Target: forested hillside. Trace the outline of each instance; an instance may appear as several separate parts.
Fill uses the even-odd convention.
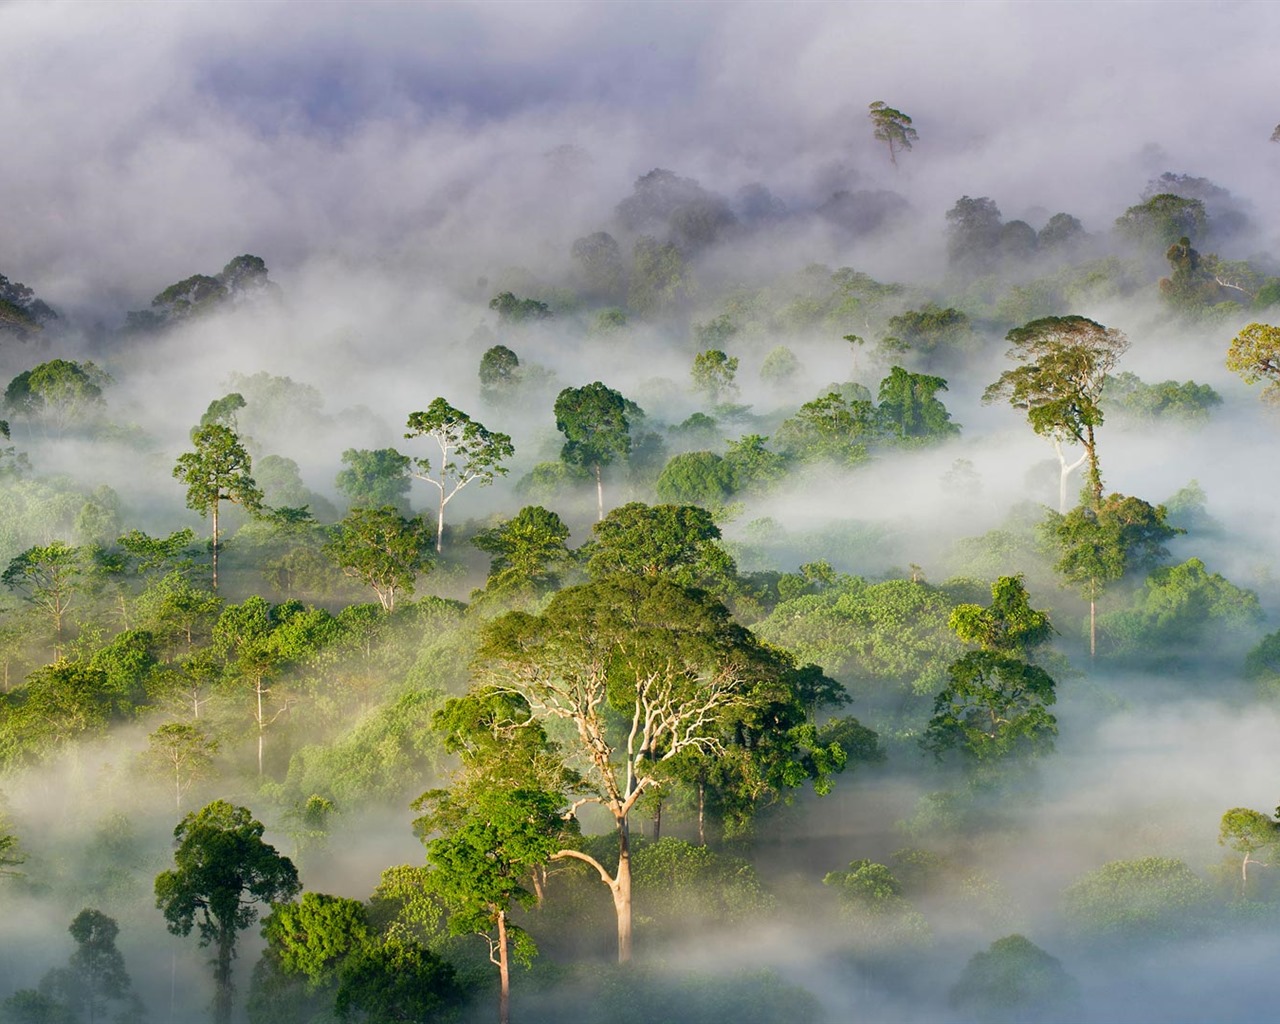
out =
[[[955,99],[918,81],[899,99],[869,77],[841,100],[844,139],[788,158],[782,137],[663,135],[525,107],[509,93],[405,92],[430,113],[390,114],[349,82],[345,108],[322,86],[297,108],[283,84],[235,77],[247,57],[228,43],[199,88],[218,101],[217,130],[260,159],[253,189],[190,138],[244,208],[233,222],[170,195],[179,245],[140,220],[136,253],[73,188],[62,210],[84,221],[84,246],[24,211],[57,198],[35,179],[0,252],[0,1022],[137,1021],[904,1021],[1254,1020],[1268,994],[1280,901],[1280,758],[1280,521],[1280,236],[1258,176],[1275,173],[1280,147],[1240,130],[1241,184],[1204,176],[1197,146],[1133,139],[1106,157],[1075,154],[1090,195],[1000,164],[949,120]],[[145,173],[118,152],[95,172],[122,183],[114,218],[129,223]],[[76,39],[22,4],[0,14],[54,52]],[[188,156],[157,175],[223,206]],[[206,11],[176,19],[182,39],[213,33]],[[998,117],[968,109],[965,131]]]

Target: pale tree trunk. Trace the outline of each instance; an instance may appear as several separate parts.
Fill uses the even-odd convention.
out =
[[[629,825],[624,818],[619,824],[619,864],[611,888],[617,919],[618,951],[618,963],[629,963],[632,956],[632,900]]]
[[[592,866],[610,890],[614,905],[617,924],[618,950],[618,963],[628,963],[632,955],[632,886],[630,856],[629,825],[625,815],[616,819],[619,842],[619,862],[617,870],[613,876],[595,858],[581,851],[570,849],[561,850],[552,856],[551,860],[570,859],[580,860]]]
[[[219,541],[219,501],[215,499],[212,505],[212,588],[216,593],[218,586],[218,563]]]
[[[697,824],[698,832],[698,841],[700,846],[706,847],[705,824],[705,780],[699,779],[697,788],[698,796]]]
[[[440,498],[438,507],[437,526],[436,551],[437,555],[442,554],[446,498],[443,483],[439,484],[440,494]]]
[[[1083,453],[1077,460],[1068,465],[1064,456],[1060,439],[1054,437],[1053,442],[1060,466],[1059,503],[1059,514],[1065,514],[1068,508],[1067,503],[1067,483],[1071,473],[1080,467],[1088,459],[1088,452]]]
[[[598,521],[603,521],[604,515],[602,477],[602,466],[597,462],[594,467],[596,480],[598,508]]]
[[[255,681],[255,693],[257,705],[256,721],[258,727],[257,750],[257,765],[259,778],[263,775],[263,762],[265,723],[263,705],[264,688],[262,684],[264,680],[260,678]]]
[[[498,963],[500,984],[499,1003],[499,1024],[510,1024],[510,972],[506,912],[500,909],[497,913],[498,947]]]

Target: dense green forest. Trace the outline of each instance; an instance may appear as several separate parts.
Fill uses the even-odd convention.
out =
[[[854,105],[860,174],[807,193],[791,179],[723,183],[651,162],[626,176],[580,145],[540,140],[527,175],[554,196],[554,215],[503,224],[520,242],[447,249],[468,231],[500,235],[491,212],[468,200],[420,215],[386,249],[318,256],[297,243],[176,263],[147,284],[103,255],[91,285],[41,280],[0,240],[0,931],[0,1023],[91,1021],[674,1022],[1257,1020],[1280,908],[1280,813],[1273,739],[1280,717],[1280,585],[1274,448],[1280,424],[1280,276],[1271,224],[1227,184],[1151,161],[1104,218],[957,190],[939,205],[911,175],[931,159],[927,106]]]

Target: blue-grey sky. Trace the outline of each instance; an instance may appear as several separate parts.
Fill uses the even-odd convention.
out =
[[[937,218],[961,194],[993,196],[1008,217],[1035,207],[1068,210],[1096,229],[1105,227],[1161,169],[1207,176],[1258,202],[1274,191],[1280,148],[1266,141],[1278,119],[1271,45],[1280,26],[1280,6],[1258,3],[182,3],[20,3],[0,6],[0,127],[8,143],[0,169],[0,271],[70,303],[112,296],[135,302],[182,275],[216,268],[242,250],[262,253],[273,267],[292,267],[316,252],[341,251],[359,259],[408,247],[469,247],[479,260],[528,259],[538,244],[556,245],[598,225],[639,174],[661,165],[727,194],[760,180],[793,205],[822,202],[834,187],[893,187]],[[865,105],[881,98],[913,115],[921,140],[895,176],[870,137]],[[570,182],[547,170],[545,152],[567,143],[589,156],[589,170]]]

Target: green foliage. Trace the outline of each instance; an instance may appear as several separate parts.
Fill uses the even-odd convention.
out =
[[[305,978],[308,989],[313,991],[336,982],[339,968],[347,958],[372,939],[363,904],[359,901],[306,891],[299,902],[277,903],[263,922],[262,932],[281,972],[288,974],[299,974]]]
[[[1185,237],[1194,243],[1202,236],[1208,222],[1204,204],[1199,199],[1189,199],[1169,193],[1162,193],[1153,196],[1142,203],[1131,207],[1115,222],[1117,232],[1135,245],[1145,249],[1159,251]]]
[[[1254,683],[1266,694],[1280,694],[1280,630],[1262,638],[1257,645],[1248,652],[1244,662],[1244,677]]]
[[[877,140],[885,143],[888,148],[891,162],[896,168],[896,153],[901,150],[911,150],[913,142],[918,139],[918,133],[912,126],[912,118],[902,112],[888,106],[882,101],[875,101],[869,105],[869,117],[873,125],[873,136]]]
[[[180,455],[173,469],[173,476],[187,487],[186,505],[204,517],[213,517],[213,583],[216,590],[219,541],[219,506],[222,501],[232,501],[254,514],[262,508],[263,494],[251,475],[252,461],[236,433],[218,422],[195,428],[191,436],[194,450]]]
[[[800,362],[790,348],[780,345],[769,351],[762,363],[759,374],[761,380],[776,388],[786,387],[794,380],[800,369]]]
[[[501,464],[515,453],[509,435],[490,431],[467,414],[453,407],[441,397],[436,397],[425,410],[409,413],[406,439],[424,436],[432,438],[440,454],[433,474],[429,459],[414,459],[412,475],[438,489],[438,510],[436,551],[442,551],[445,507],[459,491],[472,482],[485,486],[491,484],[495,478],[509,471]]]
[[[1280,327],[1255,322],[1248,325],[1233,338],[1226,357],[1227,368],[1238,374],[1249,384],[1265,383],[1261,397],[1270,402],[1280,402]]]
[[[1042,536],[1060,555],[1054,567],[1068,583],[1076,586],[1087,600],[1094,600],[1109,583],[1120,579],[1131,572],[1153,567],[1168,554],[1163,544],[1181,531],[1167,524],[1165,506],[1153,506],[1136,497],[1111,494],[1095,508],[1081,505],[1065,515],[1049,511],[1041,530]]]
[[[203,427],[212,424],[224,425],[233,431],[238,430],[237,413],[247,405],[246,401],[241,393],[233,392],[221,398],[211,401],[206,411],[202,416],[199,425]]]
[[[989,197],[972,198],[966,195],[960,198],[946,214],[948,242],[948,261],[952,270],[968,278],[976,277],[993,269],[998,260],[1002,221],[1000,209]]]
[[[1280,844],[1280,822],[1265,814],[1246,808],[1232,808],[1224,813],[1220,822],[1219,845],[1228,846],[1235,851],[1248,855],[1267,850]]]
[[[598,381],[580,388],[567,388],[561,391],[555,403],[556,428],[567,437],[561,456],[566,464],[595,468],[609,465],[630,453],[632,441],[625,400],[621,394]]]
[[[625,267],[620,248],[612,235],[602,231],[576,239],[571,246],[571,255],[581,269],[589,292],[603,299],[616,301],[623,293],[625,282]]]
[[[519,359],[514,351],[503,345],[496,345],[486,350],[481,358],[478,372],[482,397],[487,401],[495,403],[510,397],[519,385],[521,376]]]
[[[902,887],[888,867],[866,859],[851,861],[848,870],[830,872],[823,877],[823,884],[837,889],[842,906],[849,912],[856,914],[882,914],[901,909],[905,903],[902,893]]]
[[[141,1015],[143,1011],[142,1004],[133,991],[123,956],[114,944],[119,932],[117,921],[96,909],[86,908],[76,915],[68,929],[77,946],[65,968],[52,970],[41,983],[42,992],[58,996],[76,1019],[92,1021],[105,1018],[106,1013],[113,1008],[120,1013],[119,1019]]]
[[[463,994],[453,967],[434,953],[410,940],[390,938],[382,942],[362,945],[343,962],[334,1006],[341,1021],[357,1020],[372,1024],[398,1024],[405,1021],[422,1021],[441,1018],[460,1003]]]
[[[1182,861],[1165,857],[1152,856],[1133,860],[1112,861],[1069,886],[1063,893],[1063,908],[1070,925],[1078,931],[1097,936],[1131,937],[1138,934],[1154,937],[1171,937],[1183,934],[1200,923],[1212,908],[1212,889]]]
[[[973,955],[950,993],[950,1005],[978,1024],[1019,1024],[1032,1020],[1077,1020],[1081,1012],[1079,984],[1064,970],[1061,962],[1021,935],[1015,934],[994,941],[988,950]]]
[[[218,312],[229,304],[275,295],[278,290],[269,280],[266,264],[260,257],[244,254],[233,259],[215,276],[197,274],[169,286],[153,299],[149,310],[129,312],[125,327],[135,331],[157,330],[192,318]]]
[[[197,928],[201,946],[216,945],[214,1019],[221,1024],[231,1020],[232,1002],[231,968],[238,933],[257,921],[259,906],[289,900],[301,890],[293,863],[262,840],[264,828],[247,809],[219,800],[185,816],[175,830],[175,868],[161,872],[155,879],[156,906],[163,911],[170,933],[185,936]]]
[[[103,388],[113,382],[112,378],[92,362],[80,363],[56,358],[20,374],[11,380],[4,393],[4,408],[12,414],[53,429],[59,436],[75,422],[84,420],[103,406]]]
[[[617,574],[669,578],[683,586],[700,586],[723,590],[736,571],[733,561],[719,544],[720,532],[709,512],[696,506],[670,504],[650,506],[635,501],[615,509],[593,527],[593,539],[587,548],[586,568],[589,576],[598,580]]]
[[[0,1004],[0,1021],[4,1024],[77,1024],[77,1017],[70,1009],[50,995],[33,989],[22,989],[15,992]]]
[[[991,762],[1015,756],[1038,756],[1051,752],[1057,731],[1056,718],[1046,709],[1056,702],[1054,681],[1044,670],[1013,657],[990,651],[968,652],[949,667],[950,684],[935,699],[934,712],[922,738],[922,746],[939,757],[954,749],[977,762]]]
[[[432,727],[432,717],[440,702],[440,693],[410,690],[397,695],[354,724],[348,733],[329,743],[303,746],[291,757],[284,790],[301,798],[313,793],[327,794],[342,806],[358,806],[371,802],[401,802],[420,787],[420,779],[439,769],[440,742]]]
[[[1218,573],[1208,573],[1202,561],[1194,557],[1179,565],[1157,568],[1150,573],[1131,606],[1102,617],[1099,630],[1109,638],[1116,656],[1142,659],[1146,663],[1167,670],[1202,656],[1206,650],[1221,651],[1250,637],[1263,616],[1255,593],[1236,587]]]
[[[1181,384],[1171,380],[1149,385],[1133,374],[1128,372],[1112,375],[1107,384],[1106,407],[1139,421],[1169,421],[1189,425],[1199,425],[1208,421],[1213,409],[1222,403],[1221,397],[1209,384],[1200,384],[1189,380]]]
[[[735,490],[750,492],[763,492],[781,481],[787,473],[787,461],[785,456],[766,447],[767,437],[757,434],[750,434],[728,443],[724,458],[734,474]]]
[[[30,548],[12,559],[0,578],[5,586],[17,592],[23,599],[49,617],[56,649],[61,646],[64,630],[64,619],[76,595],[82,588],[82,580],[86,573],[84,562],[85,552],[59,540],[49,544]]]
[[[1171,275],[1160,280],[1159,285],[1162,297],[1174,308],[1186,313],[1200,313],[1226,299],[1232,293],[1220,284],[1218,277],[1210,268],[1218,263],[1217,257],[1211,254],[1204,258],[1192,247],[1190,239],[1184,236],[1171,244],[1164,254],[1171,267]]]
[[[501,323],[511,325],[550,319],[553,315],[547,304],[531,298],[519,299],[512,293],[508,291],[499,294],[490,301],[489,308],[497,312]]]
[[[739,362],[737,358],[727,356],[725,352],[717,349],[710,349],[699,353],[695,357],[691,373],[694,390],[703,395],[715,405],[733,398],[737,393],[737,386],[734,380]]]
[[[1045,317],[1009,331],[1007,338],[1011,345],[1008,355],[1024,364],[1006,371],[984,391],[983,403],[1003,399],[1026,413],[1033,430],[1042,436],[1079,443],[1089,457],[1089,482],[1094,504],[1102,500],[1102,478],[1096,451],[1095,430],[1104,420],[1100,401],[1106,381],[1120,355],[1129,347],[1124,334],[1080,316]]]
[[[840,393],[833,391],[801,406],[795,415],[782,423],[774,435],[775,444],[785,456],[804,462],[828,462],[846,466],[853,466],[868,460],[867,443],[874,438],[875,414],[871,401],[849,400]]]
[[[542,506],[524,506],[511,520],[477,534],[472,539],[473,545],[492,556],[485,592],[491,595],[539,594],[556,589],[572,557],[565,543],[571,533],[557,514]]]
[[[196,781],[207,776],[219,744],[216,739],[211,738],[195,723],[171,722],[160,726],[149,735],[147,748],[140,756],[144,765],[151,769],[172,773],[176,807],[180,809],[182,794]]]
[[[353,506],[374,507],[391,506],[404,516],[408,516],[410,479],[408,473],[412,459],[392,448],[377,449],[347,449],[342,453],[341,460],[345,468],[338,473],[335,481],[338,490],[347,496]]]
[[[895,365],[879,387],[879,405],[875,412],[879,429],[895,440],[898,444],[908,445],[935,442],[960,433],[960,426],[951,422],[950,414],[935,396],[937,391],[947,391],[947,382],[940,377],[911,373]]]
[[[963,354],[973,335],[969,316],[955,308],[942,308],[933,303],[928,303],[917,310],[908,310],[889,318],[886,325],[886,336],[897,340],[897,348],[918,354],[928,364],[951,361]]]
[[[504,955],[493,949],[501,940],[490,935],[500,927],[507,931],[506,917],[515,906],[532,906],[536,897],[524,884],[532,872],[548,863],[552,855],[564,845],[568,831],[562,813],[562,795],[521,785],[515,780],[507,780],[511,788],[496,788],[489,779],[484,786],[467,786],[465,803],[445,794],[426,793],[414,806],[427,812],[414,823],[421,835],[440,834],[426,841],[427,860],[433,869],[430,887],[449,911],[449,928],[452,934],[479,934],[489,939],[492,956]],[[527,964],[536,950],[531,940],[518,929],[514,953]]]
[[[987,651],[1024,659],[1036,649],[1049,641],[1054,631],[1046,613],[1031,608],[1023,576],[1000,576],[991,586],[992,600],[990,607],[984,608],[975,604],[959,604],[952,611],[947,624],[962,642],[975,645]]]
[[[120,718],[125,710],[107,686],[105,672],[79,663],[59,661],[31,672],[22,688],[0,696],[0,706],[5,712],[0,718],[0,765],[9,766],[47,755],[83,734],[100,732],[114,719]]]
[[[416,580],[431,567],[431,532],[420,516],[407,520],[391,504],[378,508],[355,507],[336,525],[324,547],[324,552],[345,575],[373,589],[385,611],[394,611],[398,594],[413,594]]]
[[[637,845],[632,862],[635,893],[642,900],[648,928],[660,935],[687,935],[690,930],[711,925],[729,926],[745,925],[772,910],[775,901],[746,860],[672,837],[664,837],[657,842]]]
[[[945,590],[920,582],[897,579],[875,584],[850,576],[823,592],[780,603],[755,629],[764,639],[792,651],[801,662],[815,662],[831,675],[849,684],[856,693],[883,697],[892,693],[935,694],[945,682],[947,667],[961,652],[961,647],[946,625],[954,603]]]
[[[737,490],[738,480],[734,465],[727,459],[709,451],[695,451],[678,454],[666,463],[655,484],[655,492],[663,502],[671,504],[699,505],[713,510],[722,508]]]
[[[648,235],[637,238],[634,247],[627,301],[629,309],[639,317],[650,319],[673,312],[685,302],[694,288],[685,260],[677,246],[671,242],[661,242]]]

